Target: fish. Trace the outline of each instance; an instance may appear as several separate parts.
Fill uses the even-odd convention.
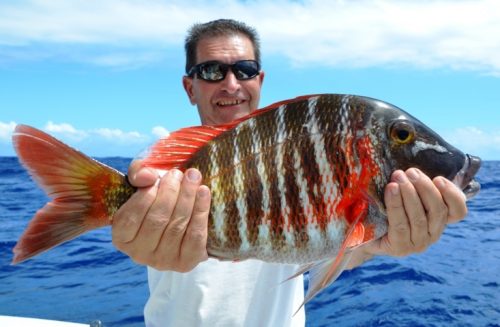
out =
[[[355,248],[385,235],[388,229],[387,216],[384,203],[384,189],[394,171],[416,167],[431,178],[442,176],[450,180],[470,199],[480,191],[480,185],[474,178],[481,165],[481,158],[461,152],[417,119],[394,105],[369,97],[341,94],[313,94],[275,103],[228,124],[182,128],[157,141],[142,159],[142,166],[161,170],[197,168],[202,173],[203,183],[211,189],[212,199],[208,224],[207,253],[213,258],[236,261],[251,259],[301,266],[293,277],[309,271],[310,285],[304,303],[334,281],[345,268]],[[52,200],[37,212],[14,248],[13,264],[19,263],[93,229],[112,224],[114,214],[137,190],[129,183],[126,175],[88,156],[41,131],[26,125],[17,125],[12,137],[14,147],[21,163]]]

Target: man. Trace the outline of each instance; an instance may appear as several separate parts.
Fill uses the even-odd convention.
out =
[[[296,267],[249,260],[240,263],[222,262],[208,258],[206,249],[208,212],[210,207],[210,190],[201,183],[202,177],[198,170],[190,169],[183,173],[174,169],[159,177],[158,172],[148,169],[140,169],[140,162],[133,162],[129,172],[130,182],[140,189],[116,214],[113,221],[113,244],[136,262],[147,265],[151,295],[145,309],[145,317],[147,326],[243,326],[303,326],[305,318],[303,309],[293,316],[303,299],[303,281],[301,277],[280,285],[282,281],[292,275]],[[260,63],[259,42],[255,31],[242,23],[230,20],[219,20],[193,26],[186,40],[186,75],[183,79],[183,85],[191,103],[197,106],[202,124],[207,125],[223,124],[243,116],[257,109],[264,76],[263,70],[253,74],[250,59]],[[388,234],[382,239],[357,248],[348,268],[353,268],[375,255],[401,256],[423,251],[431,244],[438,240],[447,223],[462,219],[467,211],[463,194],[451,182],[439,177],[432,181],[417,169],[410,169],[406,172],[396,171],[386,189],[385,195],[389,224]],[[235,64],[231,68],[223,64]]]

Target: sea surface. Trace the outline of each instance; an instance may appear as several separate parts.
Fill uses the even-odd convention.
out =
[[[463,222],[449,226],[440,241],[423,254],[410,256],[402,259],[379,257],[352,271],[344,272],[339,280],[306,305],[307,326],[500,326],[500,161],[485,162],[478,178],[482,185],[482,190],[478,196],[469,202],[469,214]],[[16,266],[10,265],[11,252],[18,238],[37,209],[43,206],[48,199],[33,182],[15,158],[0,157],[0,314],[88,323],[99,320],[105,326],[143,326],[142,310],[148,295],[146,269],[133,263],[113,247],[109,227],[94,231]],[[117,158],[101,158],[99,160],[125,172],[131,159]]]

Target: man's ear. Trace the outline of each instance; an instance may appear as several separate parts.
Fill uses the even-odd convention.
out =
[[[264,79],[265,75],[265,73],[262,69],[259,74],[260,84],[262,87]]]
[[[187,95],[189,99],[191,104],[194,105],[196,104],[196,99],[193,90],[193,78],[191,78],[187,76],[183,76],[182,83]]]

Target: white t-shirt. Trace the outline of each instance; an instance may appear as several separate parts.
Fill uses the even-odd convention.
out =
[[[298,266],[265,263],[257,260],[248,260],[236,263],[219,261],[214,259],[210,259],[199,265],[190,273],[161,272],[148,267],[148,273],[150,296],[144,311],[146,326],[150,327],[181,326],[232,326],[246,326],[250,327],[259,326],[298,326],[303,327],[305,323],[305,312],[303,307],[294,315],[304,299],[303,275],[286,282],[282,283],[297,271]]]

